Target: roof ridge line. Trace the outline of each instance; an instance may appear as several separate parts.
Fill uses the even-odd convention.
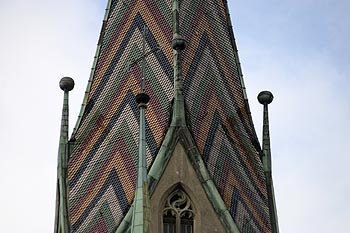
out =
[[[248,101],[248,98],[244,80],[242,69],[239,57],[238,52],[236,41],[233,30],[233,28],[231,20],[228,6],[228,2],[227,0],[223,0],[224,6],[225,4],[225,9],[227,20],[228,26],[228,30],[230,37],[234,55],[236,59],[235,58],[235,62],[237,67],[237,71],[239,76],[242,89],[243,95],[245,101],[245,105],[249,118],[250,122],[251,122],[255,138],[256,138],[257,142],[259,141],[257,135],[254,125],[254,124]],[[259,146],[261,145],[258,142]]]
[[[108,0],[106,10],[105,8],[105,13],[98,42],[95,54],[94,59],[89,78],[85,93],[81,107],[78,117],[78,118],[72,133],[71,138],[74,138],[81,123],[82,118],[86,108],[89,94],[91,90],[93,80],[95,71],[96,69],[97,61],[99,57],[105,30],[107,24],[107,20],[109,16],[112,2],[112,0]]]

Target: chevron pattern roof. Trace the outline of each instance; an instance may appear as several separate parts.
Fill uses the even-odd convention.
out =
[[[152,164],[169,125],[173,93],[173,73],[171,40],[172,36],[172,27],[171,0],[154,1],[142,0],[112,0],[107,21],[100,38],[101,45],[90,88],[87,93],[87,100],[82,117],[74,134],[75,141],[72,148],[68,167],[70,220],[73,232],[113,232],[128,210],[133,199],[136,179],[136,163],[138,151],[138,111],[134,97],[140,90],[141,68],[136,62],[142,55],[142,31],[145,24],[149,30],[146,39],[146,51],[153,51],[147,56],[145,69],[146,79],[146,91],[151,97],[146,114],[146,148],[148,167]],[[259,156],[261,151],[249,113],[247,103],[244,97],[235,46],[231,33],[225,0],[181,0],[180,5],[180,32],[189,43],[183,54],[184,93],[189,127],[208,170],[235,222],[242,232],[270,232],[266,185],[261,162]]]

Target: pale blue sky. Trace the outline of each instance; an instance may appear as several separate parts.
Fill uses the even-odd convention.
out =
[[[255,99],[260,90],[270,89],[276,97],[270,107],[270,119],[273,162],[273,173],[281,233],[325,233],[331,232],[348,233],[350,184],[348,168],[350,154],[346,147],[350,128],[350,92],[348,75],[350,70],[350,17],[348,13],[350,6],[349,0],[272,0],[268,1],[250,0],[229,0],[229,6],[254,122],[258,135],[261,135],[262,106]],[[0,156],[0,199],[1,203],[0,220],[1,232],[8,233],[27,232],[53,232],[57,156],[60,119],[63,94],[57,85],[62,76],[72,76],[76,82],[76,87],[71,93],[71,107],[70,124],[72,128],[76,121],[89,75],[99,34],[106,1],[89,0],[33,1],[14,0],[0,2],[0,66],[1,70],[0,103],[1,110],[0,121],[0,145],[2,149]]]
[[[350,18],[348,14],[350,7],[350,1],[305,0],[301,1],[262,1],[248,0],[246,1],[230,1],[233,24],[254,120],[258,135],[261,135],[261,108],[256,104],[255,95],[262,89],[270,89],[275,95],[275,100],[270,107],[270,118],[274,181],[281,232],[348,232],[346,223],[350,218],[348,197],[350,193],[350,184],[347,166],[350,154],[346,148],[348,131],[350,130],[350,109],[349,102],[350,92],[348,74],[350,70],[349,61]]]

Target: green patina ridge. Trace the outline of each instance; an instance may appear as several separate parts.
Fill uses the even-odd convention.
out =
[[[115,1],[109,0],[89,80],[80,113],[70,141],[67,134],[64,144],[60,143],[59,156],[64,159],[59,162],[59,176],[63,177],[64,188],[58,182],[57,197],[57,205],[63,210],[56,212],[56,223],[66,219],[67,227],[60,227],[57,231],[68,232],[70,227],[72,232],[84,232],[97,230],[101,232],[130,232],[133,220],[144,218],[138,211],[133,211],[137,202],[143,203],[146,187],[152,195],[167,165],[176,145],[180,142],[187,154],[207,196],[228,232],[243,232],[247,231],[276,233],[278,228],[271,173],[268,165],[265,142],[262,150],[258,141],[252,120],[226,0],[193,0],[189,1],[171,0],[158,1],[136,0]],[[147,119],[134,101],[140,80],[147,78],[146,91],[152,99],[148,106]],[[148,179],[144,178],[142,184],[136,181],[137,160],[140,156],[147,159],[149,167]],[[141,70],[138,64],[140,57],[144,56],[145,50],[140,48],[142,26],[151,29],[146,44],[149,57],[143,64]],[[145,137],[146,152],[137,152],[137,137]],[[138,135],[137,121],[142,119],[140,130]],[[66,211],[60,203],[66,203]],[[141,170],[146,170],[144,165]]]
[[[74,86],[74,82],[72,79],[64,77],[66,78],[61,79],[60,86],[63,91],[64,89],[64,96],[62,113],[61,122],[61,126],[59,146],[58,154],[57,181],[56,207],[55,227],[54,230],[55,233],[59,232],[68,233],[70,230],[70,226],[68,214],[67,181],[67,170],[69,146],[68,139],[69,115],[69,92]],[[68,85],[67,82],[71,82]]]
[[[215,210],[228,233],[240,233],[223,201],[219,193],[206,168],[186,123],[185,109],[183,91],[183,81],[181,63],[181,50],[174,47],[174,99],[172,120],[159,152],[156,157],[154,162],[149,171],[148,178],[150,184],[149,188],[152,193],[157,183],[160,179],[173,152],[176,145],[180,142],[184,147],[205,191]],[[173,0],[173,17],[174,21],[173,26],[173,41],[181,37],[178,33],[179,31],[179,20],[178,16],[179,4],[177,0]],[[134,222],[134,219],[130,220],[132,215],[131,213],[134,212],[133,216],[135,217],[135,207],[131,208],[116,231],[116,233],[129,232],[130,230],[130,222]],[[137,201],[138,203],[137,195],[139,191],[137,189],[133,207]],[[131,226],[131,232],[137,232],[133,230],[133,223]]]

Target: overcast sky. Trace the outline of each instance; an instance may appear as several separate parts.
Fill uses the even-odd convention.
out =
[[[345,0],[229,0],[229,6],[254,122],[259,137],[262,129],[262,107],[255,98],[261,90],[270,89],[276,98],[269,108],[273,164],[273,174],[280,229],[281,233],[327,233],[332,232],[347,233],[350,216],[350,181],[348,171],[350,159],[348,133],[350,129],[350,91],[348,75],[350,71],[350,0]],[[53,232],[56,185],[57,154],[63,93],[57,85],[62,76],[72,76],[77,84],[70,95],[70,134],[76,121],[91,68],[107,0],[78,0],[72,1],[34,0],[30,1],[20,0],[2,1],[0,3],[0,81],[0,147],[0,231],[6,233],[29,232],[42,233]]]

